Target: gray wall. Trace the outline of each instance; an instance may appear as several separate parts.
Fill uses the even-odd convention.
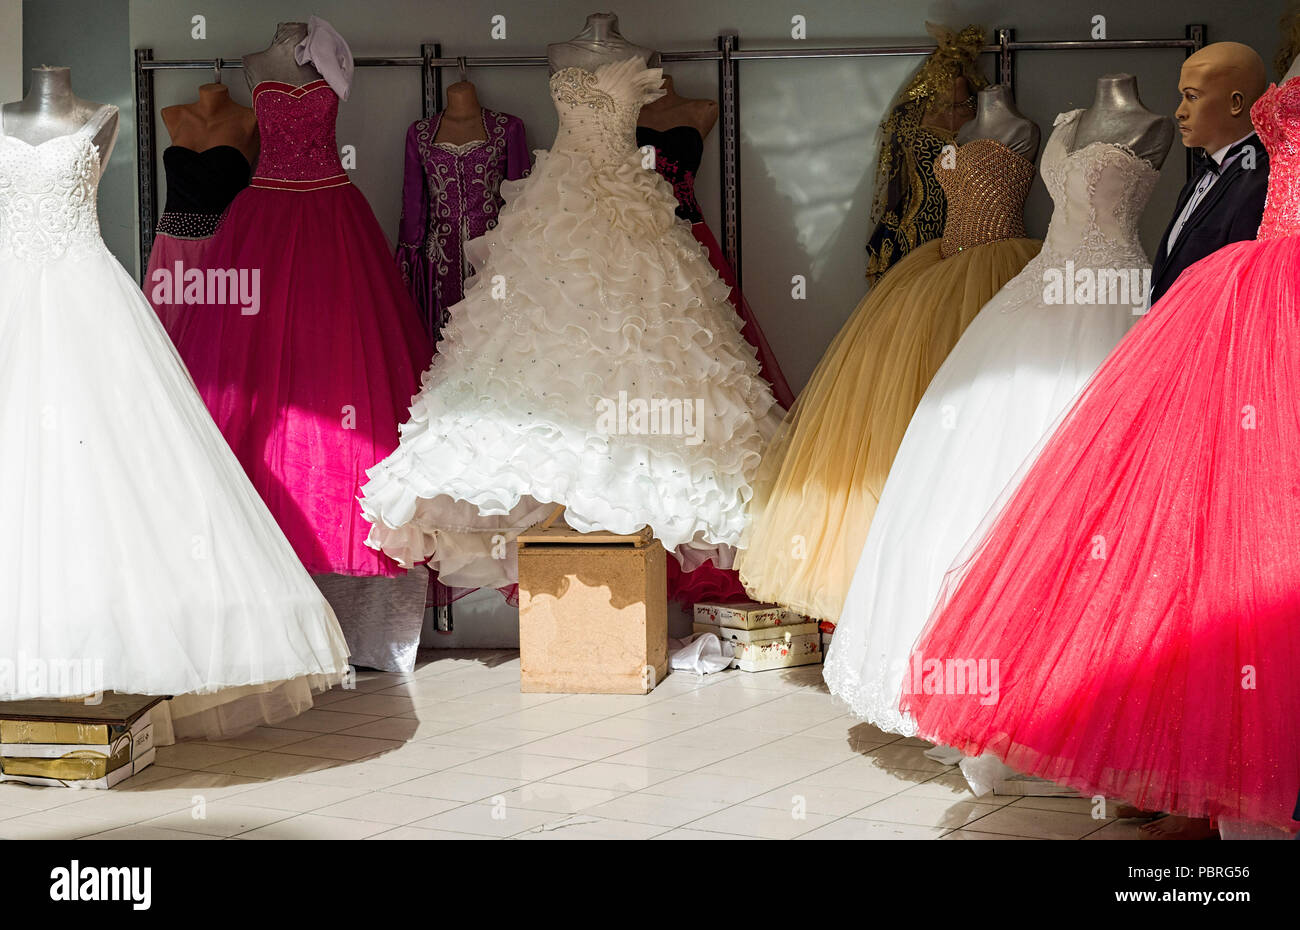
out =
[[[9,102],[19,98],[22,88],[22,0],[0,0],[0,103]]]
[[[135,117],[128,0],[23,0],[23,93],[30,87],[30,69],[42,65],[71,67],[74,94],[92,101],[117,105],[121,109],[118,141],[100,185],[99,213],[104,241],[128,269],[134,270],[136,231],[135,161],[134,157]]]
[[[792,383],[799,388],[864,291],[863,267],[875,165],[875,125],[917,61],[913,59],[862,59],[814,62],[758,61],[741,65],[744,288]],[[156,58],[232,57],[267,46],[277,22],[322,15],[347,37],[356,55],[416,55],[421,41],[442,41],[445,54],[539,54],[546,43],[573,35],[593,8],[592,0],[495,0],[491,4],[454,0],[227,0],[200,5],[188,0],[129,0],[129,41],[121,41],[123,0],[92,4],[70,0],[28,0],[28,51],[37,46],[76,69],[80,94],[121,103],[130,90],[130,48],[153,47]],[[1284,0],[1150,0],[1146,2],[1054,3],[1020,0],[899,3],[892,0],[801,0],[796,5],[762,0],[622,0],[617,7],[626,36],[664,50],[711,49],[719,31],[739,30],[742,47],[789,45],[791,15],[807,16],[810,45],[925,41],[924,20],[1015,27],[1019,39],[1087,39],[1093,14],[1107,16],[1109,38],[1181,38],[1185,23],[1206,22],[1211,41],[1233,39],[1250,44],[1271,60]],[[359,70],[351,100],[341,110],[339,141],[358,148],[357,180],[391,239],[398,219],[404,130],[419,114],[419,78],[414,69]],[[1089,104],[1097,75],[1120,70],[1136,74],[1148,107],[1173,112],[1181,51],[1090,51],[1019,53],[1017,89],[1020,107],[1048,133],[1057,112]],[[473,71],[484,104],[525,118],[532,148],[547,147],[556,126],[543,73],[536,68]],[[125,134],[105,184],[105,225],[124,230],[131,225],[134,176],[131,137]],[[1176,143],[1143,224],[1144,241],[1150,251],[1170,213],[1184,173],[1181,147]],[[158,107],[191,99],[205,72],[159,73]],[[716,97],[714,65],[672,65],[681,93]],[[709,222],[719,231],[716,136],[700,173],[699,192]],[[1027,220],[1031,235],[1043,234],[1051,207],[1040,181],[1031,194]],[[134,231],[109,243],[128,267],[134,268]],[[806,302],[790,299],[790,278],[804,274],[810,284]],[[507,39],[491,40],[489,16],[506,15]],[[207,40],[191,39],[191,15],[207,15]],[[227,80],[247,103],[240,72],[228,72]],[[78,14],[75,27],[60,20],[92,6],[107,13]],[[105,89],[82,83],[93,76]]]

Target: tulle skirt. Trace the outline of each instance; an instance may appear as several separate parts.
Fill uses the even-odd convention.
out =
[[[858,562],[823,670],[829,689],[860,717],[887,731],[913,737],[916,723],[898,712],[911,649],[930,615],[947,569],[1023,463],[1137,319],[1130,305],[1043,304],[1044,263],[1059,260],[1042,252],[980,311],[932,380],[910,423],[887,480]]]
[[[955,672],[951,682],[921,676],[902,698],[922,734],[973,755],[990,750],[1013,767],[1091,793],[1193,817],[1223,817],[1293,829],[1300,774],[1300,473],[1300,237],[1233,243],[1188,269],[1103,365],[950,576],[941,605],[917,645],[912,667]],[[983,674],[985,687],[960,695],[959,667]]]
[[[8,531],[0,536],[0,657],[47,671],[46,676],[11,678],[0,699],[67,697],[99,690],[177,696],[169,709],[178,733],[221,732],[279,720],[311,705],[311,690],[338,680],[347,669],[347,649],[334,615],[258,496],[206,410],[145,296],[106,249],[40,266],[0,257],[0,445],[9,453],[0,457],[0,518]],[[232,705],[256,693],[258,707]]]
[[[752,523],[736,562],[742,582],[754,598],[779,603],[814,618],[837,621],[889,469],[913,413],[933,375],[981,307],[1037,253],[1040,243],[1026,239],[1006,239],[961,251],[946,259],[940,257],[941,240],[928,241],[905,256],[863,299],[831,345],[765,455],[755,490]]]
[[[364,545],[368,527],[355,505],[365,470],[396,448],[398,426],[432,350],[365,196],[350,184],[311,192],[247,188],[233,200],[206,253],[208,267],[258,273],[256,312],[232,302],[187,308],[169,331],[216,422],[304,564],[312,574],[393,575],[400,571],[394,562]]]
[[[643,166],[635,148],[609,164],[572,151],[540,152],[529,179],[502,183],[503,207],[497,227],[466,247],[476,271],[463,301],[452,308],[438,355],[426,373],[395,453],[370,471],[361,506],[374,525],[369,542],[405,564],[427,561],[447,586],[505,586],[516,580],[513,541],[520,531],[563,503],[568,524],[581,531],[633,533],[648,525],[668,550],[735,545],[744,529],[754,473],[766,440],[778,423],[774,400],[722,283],[687,225],[677,220],[671,187]]]

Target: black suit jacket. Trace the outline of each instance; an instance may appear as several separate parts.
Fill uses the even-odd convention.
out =
[[[1183,186],[1172,218],[1165,230],[1153,262],[1151,304],[1158,300],[1186,268],[1232,242],[1255,239],[1264,209],[1269,166],[1268,154],[1258,136],[1253,134],[1229,150],[1224,159],[1248,146],[1254,149],[1254,168],[1245,167],[1246,155],[1239,157],[1226,168],[1190,216],[1174,242],[1172,251],[1167,250],[1170,232],[1195,189],[1198,178],[1193,176]]]

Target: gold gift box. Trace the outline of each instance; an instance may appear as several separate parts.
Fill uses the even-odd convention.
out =
[[[74,749],[62,756],[55,758],[0,756],[0,773],[11,776],[32,776],[63,780],[88,780],[101,778],[132,760],[133,741],[129,738],[119,740],[111,755],[92,750]]]
[[[97,705],[77,705],[67,701],[49,700],[0,702],[0,744],[38,743],[45,744],[109,745],[130,732],[143,715],[165,698],[154,696],[129,695],[106,692]]]

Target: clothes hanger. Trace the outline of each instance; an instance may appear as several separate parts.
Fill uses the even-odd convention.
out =
[[[467,81],[467,58],[464,56],[457,56],[457,65],[459,72],[459,80],[463,82]]]
[[[222,84],[222,59],[217,57],[214,61],[214,83],[218,84]]]

